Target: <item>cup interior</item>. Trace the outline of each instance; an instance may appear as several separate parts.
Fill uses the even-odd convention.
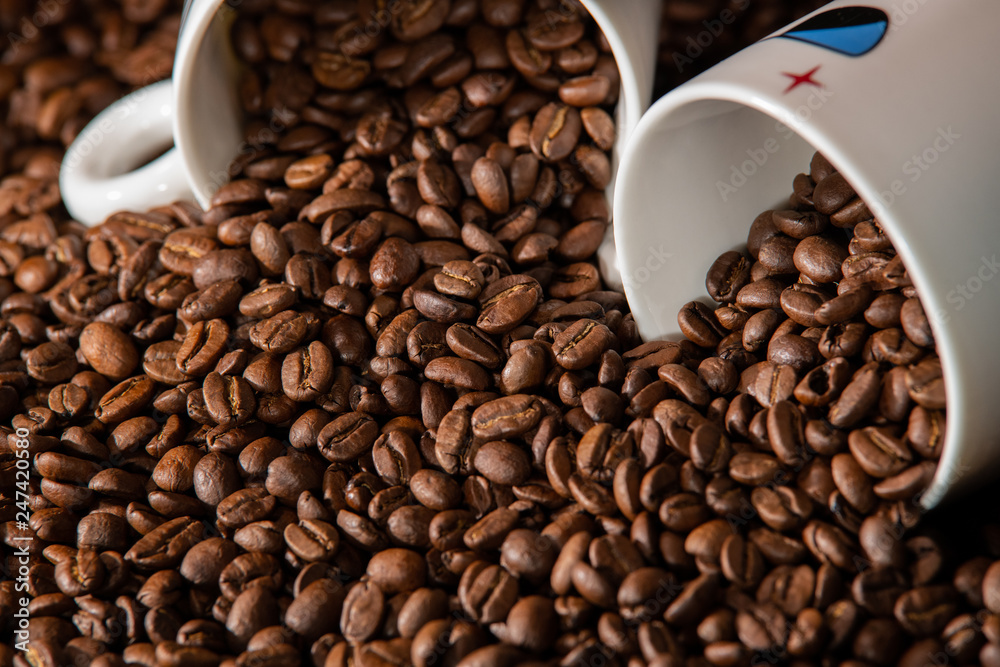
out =
[[[749,225],[761,211],[786,205],[792,177],[806,168],[815,148],[787,126],[757,109],[726,100],[702,99],[680,106],[655,122],[644,122],[629,150],[618,179],[619,192],[615,203],[616,241],[623,280],[641,334],[647,339],[681,337],[676,312],[696,294],[708,301],[704,282],[707,269],[719,254],[744,246]]]
[[[884,208],[857,165],[812,124],[799,122],[742,90],[720,98],[680,89],[656,104],[641,121],[622,160],[614,208],[616,246],[624,287],[640,333],[645,340],[683,338],[676,319],[681,306],[695,298],[712,305],[705,286],[706,273],[714,260],[726,250],[744,250],[750,223],[764,210],[786,207],[794,175],[806,171],[814,151],[823,152],[873,209],[905,263],[927,311],[935,337],[946,384],[948,425],[937,475],[920,502],[929,509],[953,492],[958,482],[968,489],[996,468],[994,422],[978,388],[990,385],[989,375],[993,360],[985,364],[976,352],[986,345],[977,325],[958,325],[956,316],[939,317],[943,277],[955,261],[938,252],[950,233],[928,227],[910,201],[906,210]],[[760,108],[732,100],[733,96],[758,104]],[[975,308],[986,308],[988,299],[981,299]]]

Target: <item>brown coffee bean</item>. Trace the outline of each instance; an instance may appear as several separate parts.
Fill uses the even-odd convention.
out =
[[[362,642],[373,636],[378,630],[385,608],[385,598],[378,586],[370,582],[360,582],[350,589],[344,601],[344,605],[341,617],[341,626],[344,637],[353,642]]]
[[[379,437],[372,446],[372,457],[377,471],[386,483],[393,485],[408,483],[421,466],[418,449],[410,437],[401,431],[392,431]]]
[[[683,365],[677,364],[665,364],[659,368],[658,375],[668,386],[688,401],[699,406],[706,406],[710,400],[710,394],[708,388],[698,375]]]
[[[238,426],[250,419],[256,407],[256,402],[252,388],[246,380],[237,376],[221,375],[213,371],[207,375],[204,381],[204,395],[205,407],[214,421],[221,426]]]
[[[923,461],[911,467],[896,475],[884,479],[873,487],[876,495],[880,498],[888,500],[908,500],[912,499],[925,490],[931,484],[937,465],[932,461]]]
[[[806,212],[793,210],[781,210],[772,212],[771,221],[777,230],[795,239],[804,239],[821,233],[828,227],[829,221],[824,215],[810,211]]]
[[[450,387],[455,387],[475,391],[484,391],[489,385],[489,377],[485,369],[472,361],[456,357],[441,357],[432,360],[425,366],[424,371],[427,378]]]
[[[728,437],[719,427],[709,421],[695,428],[691,435],[690,448],[691,460],[698,469],[711,473],[717,473],[728,469],[729,460],[732,454],[732,447]]]
[[[872,480],[854,457],[847,454],[837,454],[831,461],[831,469],[834,481],[838,489],[849,503],[859,511],[865,513],[869,512],[875,507],[876,499],[872,485]]]
[[[796,239],[780,234],[776,234],[763,242],[758,252],[757,258],[760,263],[771,275],[794,273],[797,269],[793,257],[800,242]]]
[[[772,449],[781,462],[792,467],[801,466],[804,462],[804,416],[791,401],[780,401],[770,407],[767,413],[766,421],[768,441]]]
[[[862,468],[870,475],[881,479],[899,473],[912,462],[912,454],[903,442],[893,437],[884,430],[877,427],[868,427],[853,431],[849,434],[848,443],[852,454]]]
[[[567,157],[576,145],[582,129],[579,111],[571,106],[550,103],[540,109],[533,120],[529,137],[531,150],[539,159],[549,162],[557,162]]]
[[[814,197],[816,208],[820,213],[830,215],[834,214],[857,197],[853,189],[839,172],[834,172],[817,181]]]
[[[920,587],[903,593],[896,602],[894,612],[896,619],[905,630],[915,636],[927,636],[936,634],[941,631],[951,618],[956,614],[957,608],[954,590],[949,585]]]
[[[238,528],[267,517],[276,505],[276,499],[261,488],[250,488],[237,491],[223,499],[216,508],[217,519],[220,525],[231,528]]]
[[[477,265],[471,262],[462,260],[447,262],[434,277],[435,288],[442,293],[460,298],[471,299],[477,298],[485,285],[485,279],[482,272]]]
[[[705,573],[685,584],[681,592],[667,608],[664,617],[668,623],[686,625],[695,623],[703,617],[705,613],[714,606],[714,600],[719,588],[719,575],[714,573]]]
[[[153,397],[155,383],[148,376],[140,375],[123,381],[108,391],[98,402],[95,412],[97,419],[106,424],[118,423],[136,415],[149,404]]]
[[[531,470],[530,459],[523,449],[508,441],[492,441],[483,444],[476,452],[473,462],[475,470],[494,483],[501,484],[518,485],[524,483],[530,475]]]
[[[570,78],[561,84],[558,90],[559,97],[566,104],[577,107],[588,107],[602,103],[610,91],[610,81],[605,77],[598,74]]]
[[[47,384],[54,384],[68,380],[77,372],[77,363],[73,355],[73,350],[67,344],[56,342],[45,342],[32,349],[26,354],[24,362],[28,374],[33,378]]]
[[[928,357],[908,369],[906,377],[907,388],[911,399],[922,407],[929,410],[940,410],[946,407],[943,373],[939,359],[935,357]]]
[[[542,409],[539,403],[530,395],[519,394],[493,400],[482,405],[473,412],[471,419],[471,426],[477,438],[494,440],[519,436],[533,428],[542,419]]]
[[[597,107],[588,107],[580,110],[582,124],[588,135],[600,149],[607,151],[612,149],[615,136],[615,129],[613,121],[609,115],[604,110]]]
[[[378,427],[372,418],[362,413],[356,412],[349,412],[338,417],[325,426],[320,433],[317,442],[317,446],[321,454],[330,461],[353,461],[372,446],[378,435]]]
[[[481,311],[476,323],[479,328],[490,334],[501,334],[511,330],[523,321],[537,305],[541,299],[542,291],[537,281],[525,275],[510,275],[491,283],[480,296]]]
[[[706,282],[706,288],[710,296],[719,303],[734,303],[737,295],[749,280],[750,263],[741,253],[734,251],[728,251],[715,260],[707,275]]]
[[[877,402],[880,389],[881,379],[878,372],[877,364],[873,362],[859,369],[841,394],[840,398],[832,405],[828,414],[828,419],[833,426],[840,428],[846,428],[855,424],[865,416]]]
[[[294,524],[290,524],[284,528],[284,539],[289,549],[297,556],[305,561],[312,562],[328,561],[335,555],[339,544],[339,534],[334,526],[324,521],[310,519],[306,519]]]
[[[780,468],[778,461],[774,458],[762,453],[747,452],[735,454],[729,461],[729,474],[737,481],[743,484],[758,486],[765,484],[772,480]]]
[[[369,562],[366,571],[372,582],[376,584],[384,593],[391,594],[404,591],[411,591],[422,586],[425,580],[427,565],[418,553],[406,549],[393,548],[375,553]]]
[[[225,321],[217,318],[206,322],[202,321],[197,322],[190,327],[177,353],[176,362],[178,370],[186,375],[197,376],[206,374],[215,364],[224,352],[229,334],[229,328]]]
[[[711,565],[719,565],[720,555],[723,543],[732,535],[732,529],[723,519],[714,519],[695,528],[687,537],[684,544],[685,551],[701,562]]]
[[[519,517],[515,510],[508,508],[499,508],[488,513],[466,531],[463,537],[464,544],[475,551],[485,551],[499,548],[506,536],[517,524]]]
[[[803,531],[802,536],[803,541],[809,550],[820,562],[834,565],[843,570],[850,570],[854,565],[855,555],[851,546],[851,541],[840,529],[816,520],[809,522]]]
[[[809,236],[795,247],[793,259],[795,268],[814,282],[820,284],[836,282],[841,278],[841,265],[848,256],[846,248],[841,244],[824,236]]]
[[[93,369],[115,380],[121,380],[130,374],[138,364],[138,357],[134,344],[122,331],[108,324],[96,322],[86,326],[81,333],[79,341],[81,352]]]
[[[281,383],[284,394],[293,400],[301,402],[313,400],[329,390],[334,378],[333,371],[334,364],[332,355],[327,347],[320,341],[313,341],[306,347],[300,348],[287,355],[281,365]]]
[[[397,237],[390,237],[381,244],[372,257],[370,268],[371,280],[376,287],[388,291],[400,291],[416,277],[420,267],[420,262],[415,250],[407,241]]]
[[[145,535],[132,545],[125,555],[125,559],[141,570],[153,571],[163,568],[176,567],[189,549],[202,538],[203,526],[189,517],[179,517],[162,524]]]
[[[736,304],[744,308],[755,309],[780,309],[780,295],[784,287],[783,283],[773,278],[762,278],[749,283],[739,290],[736,300]]]
[[[495,161],[487,157],[477,159],[472,168],[471,179],[476,193],[483,205],[490,211],[496,214],[504,214],[508,211],[510,202],[507,178],[502,167]]]
[[[583,319],[578,321],[557,335],[553,344],[552,351],[557,362],[561,366],[570,370],[577,370],[582,369],[596,362],[607,348],[612,344],[613,336],[606,326],[592,320]]]

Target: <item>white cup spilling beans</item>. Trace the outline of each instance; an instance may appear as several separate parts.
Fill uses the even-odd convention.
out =
[[[666,95],[649,108],[656,55],[660,0],[581,0],[607,36],[622,75],[614,161],[621,164],[611,187],[615,223],[598,255],[606,282],[624,289],[641,334],[647,340],[679,337],[677,311],[695,295],[705,295],[705,272],[718,255],[741,247],[750,221],[788,196],[788,184],[817,150],[824,154],[870,208],[903,259],[929,317],[947,385],[948,428],[936,476],[921,502],[931,508],[949,493],[984,480],[1000,463],[1000,414],[991,403],[1000,392],[1000,357],[991,346],[1000,320],[1000,226],[996,222],[992,180],[1000,163],[1000,137],[994,117],[1000,74],[994,55],[1000,4],[960,0],[899,4],[891,0],[869,0],[862,6],[838,0],[748,48]],[[147,208],[189,197],[206,207],[241,149],[243,114],[237,94],[237,63],[228,41],[235,11],[221,0],[189,0],[185,6],[172,80],[152,85],[118,101],[87,126],[65,156],[60,183],[69,212],[84,223],[97,224],[115,210]],[[127,169],[172,143],[176,147],[138,170]]]

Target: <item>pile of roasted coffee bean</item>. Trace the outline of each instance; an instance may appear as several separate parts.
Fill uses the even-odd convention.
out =
[[[186,202],[146,212],[121,212],[90,231],[67,219],[52,181],[57,149],[14,147],[10,164],[24,171],[0,181],[0,411],[6,421],[0,465],[0,534],[6,546],[0,608],[5,637],[28,594],[30,642],[0,644],[0,665],[419,665],[871,665],[1000,665],[1000,533],[942,535],[922,521],[918,498],[933,472],[945,430],[944,391],[928,320],[889,241],[850,185],[820,156],[794,181],[788,209],[764,212],[750,227],[747,253],[725,253],[708,271],[706,285],[718,308],[692,301],[678,316],[688,341],[641,343],[623,295],[604,289],[593,257],[608,222],[607,185],[618,76],[606,42],[578,4],[550,0],[298,2],[245,0],[232,32],[237,51],[249,66],[239,89],[249,117],[247,142],[207,213]],[[39,138],[26,128],[17,139],[27,145]]]

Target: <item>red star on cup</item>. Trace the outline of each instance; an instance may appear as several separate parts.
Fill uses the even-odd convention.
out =
[[[782,72],[783,75],[792,79],[792,83],[785,89],[784,94],[787,94],[800,85],[805,84],[809,84],[818,87],[822,87],[822,84],[813,79],[813,75],[820,69],[821,65],[818,65],[804,74],[797,74],[786,72]]]

